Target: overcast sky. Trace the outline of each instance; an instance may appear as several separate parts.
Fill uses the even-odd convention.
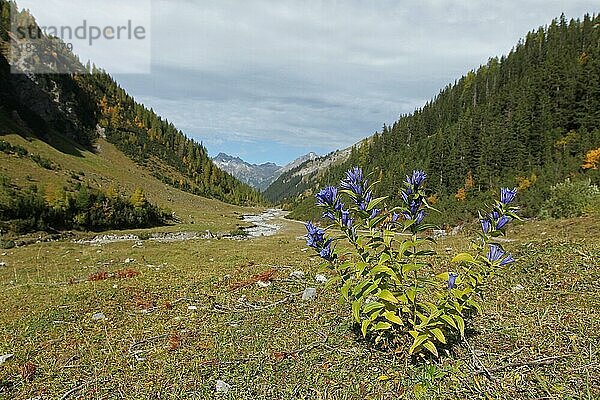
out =
[[[425,103],[447,84],[496,55],[506,54],[528,31],[548,23],[563,12],[569,18],[600,11],[597,0],[474,1],[326,0],[283,1],[265,0],[152,0],[152,74],[117,74],[116,78],[134,97],[174,123],[189,136],[202,141],[212,155],[222,151],[255,162],[273,161],[282,164],[310,151],[324,153],[349,146]],[[113,1],[116,13],[123,1],[103,0],[104,5]],[[48,0],[26,0],[42,7]]]

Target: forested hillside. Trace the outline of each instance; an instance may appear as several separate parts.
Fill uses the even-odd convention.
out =
[[[443,89],[434,99],[410,115],[404,115],[391,126],[386,126],[363,145],[355,148],[346,162],[329,168],[319,181],[320,185],[338,182],[344,170],[353,165],[360,165],[382,182],[383,194],[396,199],[404,177],[411,169],[422,168],[430,175],[431,202],[453,220],[464,219],[485,200],[489,199],[489,192],[501,185],[518,187],[525,215],[536,215],[552,186],[568,177],[599,182],[598,168],[584,160],[595,157],[593,150],[600,148],[600,17],[587,15],[581,20],[566,21],[563,16],[547,26],[528,33],[507,56],[497,57]],[[309,217],[308,209],[313,200],[310,191],[295,199],[293,217]]]
[[[20,134],[35,136],[47,141],[52,134],[67,137],[90,149],[97,137],[103,136],[131,158],[151,171],[157,178],[170,185],[192,193],[237,204],[256,204],[262,201],[259,193],[216,167],[210,159],[203,145],[188,138],[172,124],[137,102],[117,84],[111,76],[94,66],[79,64],[80,69],[91,73],[54,75],[50,74],[11,74],[9,64],[5,55],[8,48],[11,2],[0,0],[0,49],[0,118],[5,129],[9,126],[16,127]],[[46,56],[53,57],[57,64],[67,59],[71,63],[74,56],[63,49],[56,53],[48,39]],[[26,12],[21,12],[16,18],[34,21],[33,17]]]

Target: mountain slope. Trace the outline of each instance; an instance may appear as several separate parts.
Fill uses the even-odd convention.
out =
[[[281,204],[293,199],[297,196],[314,187],[325,171],[334,164],[343,162],[350,156],[351,148],[334,152],[322,157],[312,157],[301,159],[289,165],[283,173],[274,181],[270,184],[263,194],[265,198],[273,203]]]
[[[576,178],[585,173],[579,168],[587,151],[600,147],[600,17],[587,15],[581,20],[566,21],[563,17],[554,21],[547,27],[530,32],[507,56],[496,58],[443,89],[434,99],[410,115],[406,115],[371,138],[366,145],[354,149],[346,162],[331,166],[321,174],[317,184],[338,183],[346,168],[359,164],[375,179],[381,180],[382,195],[390,196],[390,201],[397,201],[404,176],[412,169],[423,168],[429,175],[429,185],[443,217],[452,221],[466,218],[501,185],[519,186],[525,215],[535,215],[549,191],[550,186],[569,176]],[[296,211],[291,217],[309,217],[315,187],[294,199]],[[584,174],[597,183],[599,179],[598,172],[590,170]]]
[[[174,126],[137,102],[128,94],[106,73],[94,67],[90,68],[93,73],[71,75],[11,74],[8,62],[4,55],[0,55],[0,114],[5,126],[11,125],[19,128],[19,133],[25,136],[36,137],[48,141],[50,135],[61,136],[74,141],[85,148],[90,149],[93,142],[100,137],[105,138],[137,163],[147,169],[154,176],[165,183],[188,192],[237,204],[259,204],[262,200],[259,193],[217,168],[208,156],[206,149],[200,144],[188,138]],[[9,38],[7,12],[11,3],[0,0],[0,13],[2,17],[0,33],[0,44],[4,49]],[[29,14],[23,10],[16,18],[33,20]],[[64,54],[57,54],[55,59],[64,58]]]

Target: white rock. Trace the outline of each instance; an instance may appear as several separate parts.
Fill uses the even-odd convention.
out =
[[[326,283],[328,280],[326,276],[321,274],[317,274],[315,277],[316,282],[322,284]]]
[[[302,300],[305,301],[311,300],[315,298],[317,293],[315,288],[310,288],[310,287],[305,289],[302,295]]]
[[[513,291],[521,291],[525,289],[521,284],[518,284],[513,287],[512,288]]]
[[[433,237],[434,239],[439,238],[446,236],[447,236],[447,234],[445,230],[433,230]]]
[[[127,258],[124,262],[127,264],[134,262],[136,260],[129,258]]]
[[[230,391],[231,387],[229,384],[221,380],[217,380],[216,383],[216,391],[217,393],[226,394]]]
[[[4,262],[0,262],[0,267],[6,267],[6,263]]]
[[[301,271],[297,270],[299,271],[294,271],[290,273],[290,277],[292,278],[299,279],[304,279],[305,277],[305,275],[303,271]]]
[[[257,285],[261,288],[266,288],[270,286],[271,284],[271,282],[269,281],[263,282],[265,281],[257,281]]]
[[[198,308],[197,306],[191,305],[189,307],[188,305],[188,310],[193,311],[197,310]]]
[[[101,313],[96,313],[92,315],[92,320],[105,320],[106,318],[105,314]]]
[[[14,356],[14,354],[6,354],[4,355],[0,355],[0,365],[1,365],[8,360]]]

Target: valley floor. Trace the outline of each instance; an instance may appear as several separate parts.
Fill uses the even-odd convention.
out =
[[[486,299],[484,313],[474,320],[468,338],[472,351],[462,342],[450,345],[439,360],[412,361],[403,354],[386,354],[369,347],[352,331],[347,306],[339,304],[335,288],[316,283],[315,274],[324,273],[318,260],[305,248],[303,225],[292,221],[277,220],[284,227],[276,235],[241,241],[208,239],[163,243],[154,241],[110,243],[96,246],[65,241],[42,243],[0,252],[0,355],[15,354],[0,366],[0,399],[73,399],[152,398],[311,399],[466,398],[481,399],[600,398],[600,316],[600,222],[589,217],[562,221],[531,221],[513,228],[507,248],[518,257],[518,262],[498,276]],[[467,236],[441,238],[435,263],[448,263],[451,254],[467,248]],[[316,287],[318,297],[309,301],[300,300],[305,288]],[[215,393],[220,380],[228,385],[228,393]],[[304,279],[290,278],[292,271],[304,271]],[[491,376],[476,372],[484,364]],[[255,281],[273,279],[267,288]]]

